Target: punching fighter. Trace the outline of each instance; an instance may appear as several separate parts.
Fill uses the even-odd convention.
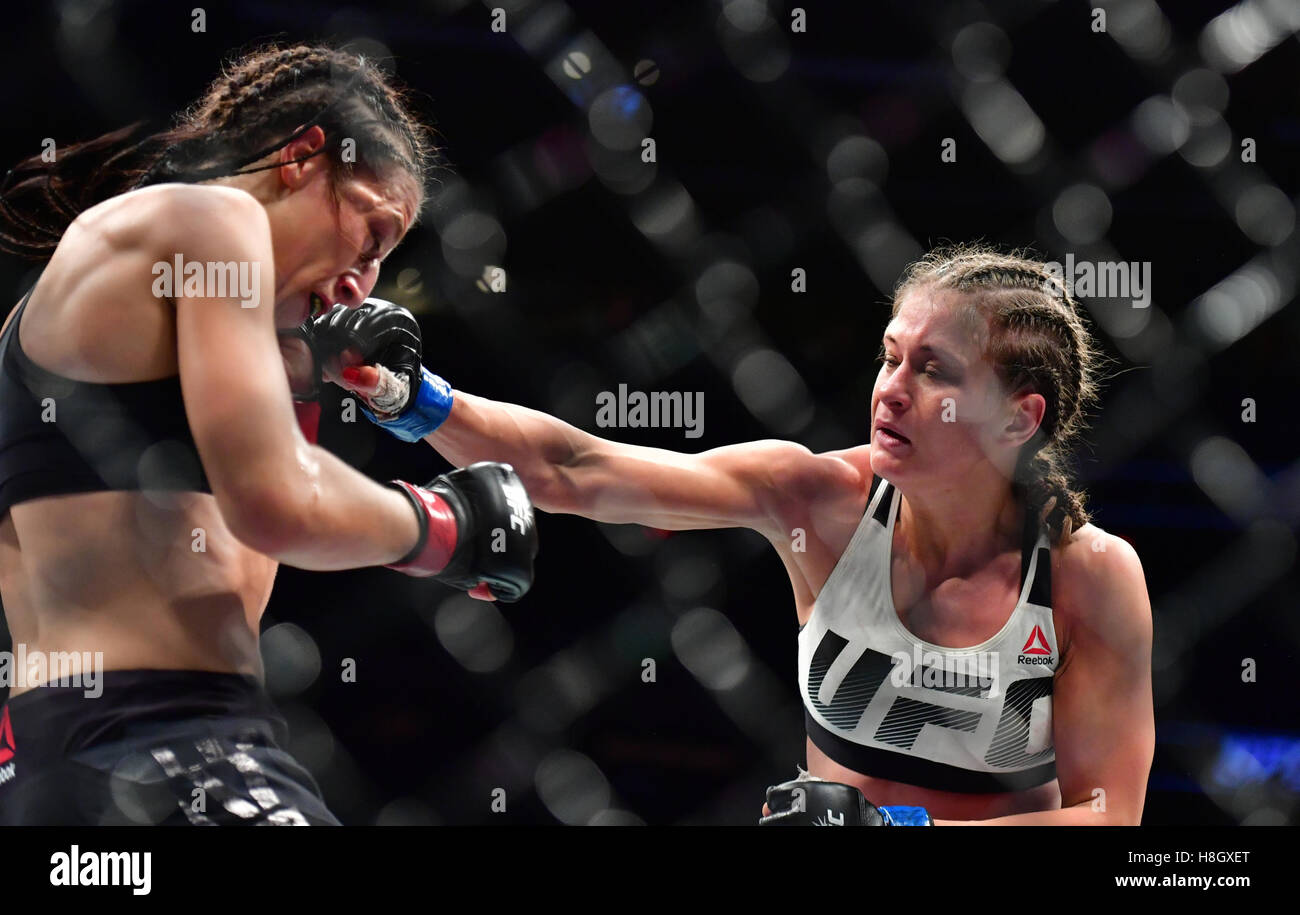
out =
[[[1101,357],[1071,293],[1042,262],[974,245],[933,251],[905,271],[896,287],[870,404],[869,441],[854,448],[817,454],[792,441],[754,441],[691,454],[634,446],[599,438],[538,411],[456,391],[431,373],[409,391],[386,366],[348,359],[331,379],[384,405],[372,418],[407,438],[400,419],[407,403],[436,396],[446,407],[446,419],[423,439],[454,464],[493,459],[514,465],[538,508],[613,523],[638,523],[671,530],[746,527],[765,535],[789,573],[798,626],[798,686],[807,721],[806,764],[798,778],[769,789],[761,822],[784,825],[1138,824],[1154,749],[1151,606],[1139,557],[1128,542],[1095,526],[1064,462],[1097,397]],[[320,320],[326,324],[349,320],[341,313]]]

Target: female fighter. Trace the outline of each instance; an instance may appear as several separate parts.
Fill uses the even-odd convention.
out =
[[[622,444],[593,436],[542,413],[456,391],[448,418],[423,438],[454,464],[491,459],[513,464],[539,508],[614,523],[640,523],[666,529],[748,527],[765,535],[789,573],[799,627],[799,685],[807,721],[807,774],[769,790],[764,822],[788,824],[1138,824],[1154,745],[1151,669],[1152,620],[1142,567],[1130,544],[1093,526],[1061,463],[1096,396],[1099,357],[1073,298],[1041,263],[979,246],[934,251],[906,271],[896,289],[871,402],[869,443],[820,455],[787,441],[756,441],[691,455]],[[371,400],[386,389],[389,373],[380,365],[349,366],[338,381]]]
[[[527,500],[509,468],[485,466],[455,471],[427,487],[375,483],[309,441],[296,418],[277,334],[332,306],[358,307],[372,288],[382,262],[419,213],[432,152],[429,139],[385,74],[367,60],[325,47],[299,45],[261,49],[234,61],[172,129],[150,136],[124,130],[20,164],[5,182],[0,237],[7,250],[49,261],[0,335],[0,590],[13,643],[8,702],[0,713],[0,824],[209,823],[335,823],[310,775],[279,748],[285,729],[263,689],[257,630],[280,562],[315,571],[385,565],[417,576],[435,576],[487,598],[515,599],[528,587],[536,544]],[[494,530],[505,527],[501,550],[485,548]]]

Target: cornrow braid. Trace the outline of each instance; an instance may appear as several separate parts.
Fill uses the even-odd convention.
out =
[[[893,311],[896,315],[906,292],[924,286],[965,292],[962,315],[973,327],[987,326],[985,355],[1009,392],[1027,388],[1043,396],[1046,404],[1045,414],[1033,438],[1022,447],[1011,482],[1027,511],[1035,514],[1057,542],[1068,542],[1072,531],[1089,522],[1085,492],[1075,490],[1066,462],[1067,451],[1086,426],[1088,413],[1098,401],[1098,369],[1103,360],[1081,315],[1082,311],[1062,279],[1044,264],[1021,253],[1004,254],[983,244],[937,248],[906,269],[895,290]]]
[[[395,168],[422,179],[432,157],[424,131],[407,111],[400,93],[390,86],[383,72],[364,59],[321,46],[299,45],[253,53],[237,61],[183,117],[175,138],[144,184],[164,180],[203,178],[234,173],[319,124],[326,132],[327,142],[321,153],[336,150],[344,139],[351,138],[357,145],[357,162],[378,173]],[[244,155],[233,158],[241,145]]]
[[[233,60],[195,103],[179,115],[171,128],[150,132],[142,123],[61,149],[55,163],[45,163],[36,155],[12,168],[0,190],[0,249],[39,260],[50,256],[68,225],[81,212],[106,198],[140,187],[171,181],[194,182],[277,167],[283,163],[253,166],[316,125],[324,131],[327,143],[313,155],[332,154],[335,181],[345,179],[359,167],[382,181],[401,173],[414,179],[423,192],[439,154],[428,130],[413,116],[408,97],[372,60],[323,45],[267,45]],[[355,156],[338,155],[345,140],[355,144]]]

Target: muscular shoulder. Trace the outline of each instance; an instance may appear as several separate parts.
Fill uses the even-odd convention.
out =
[[[783,531],[810,525],[820,530],[833,531],[844,525],[855,526],[862,513],[871,479],[869,453],[866,447],[819,453],[812,452],[803,446],[783,443],[789,447],[781,452],[772,452],[776,460],[771,469],[771,489],[777,501],[771,513]]]
[[[1053,598],[1058,617],[1065,625],[1066,661],[1072,655],[1100,650],[1149,660],[1152,624],[1150,603],[1141,561],[1134,547],[1124,539],[1088,523],[1075,532],[1064,547],[1053,549]]]
[[[48,369],[81,380],[101,382],[136,380],[175,371],[173,307],[152,290],[158,265],[180,256],[189,261],[265,261],[271,257],[269,225],[263,208],[251,195],[234,189],[173,184],[139,190],[113,197],[80,214],[68,229],[36,286],[23,325],[23,345],[29,356]]]
[[[229,187],[181,184],[166,184],[117,195],[80,214],[69,229],[69,236],[89,235],[119,251],[134,250],[153,256],[168,252],[244,246],[269,237],[269,225],[264,208],[247,192]],[[239,253],[230,253],[225,258],[237,257]]]
[[[763,455],[774,459],[770,469],[776,489],[795,502],[808,502],[865,491],[871,479],[869,453],[866,446],[838,451],[815,453],[801,445],[789,442],[754,443],[764,447]]]

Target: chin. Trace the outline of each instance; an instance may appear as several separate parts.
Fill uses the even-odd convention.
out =
[[[870,454],[870,466],[874,475],[890,478],[896,475],[896,470],[899,466],[899,462],[892,458],[892,456],[882,453],[877,449],[873,449]],[[884,474],[880,471],[888,471]]]
[[[873,475],[880,477],[894,484],[915,476],[916,468],[910,455],[900,458],[881,449],[872,449],[870,457],[870,463]]]

